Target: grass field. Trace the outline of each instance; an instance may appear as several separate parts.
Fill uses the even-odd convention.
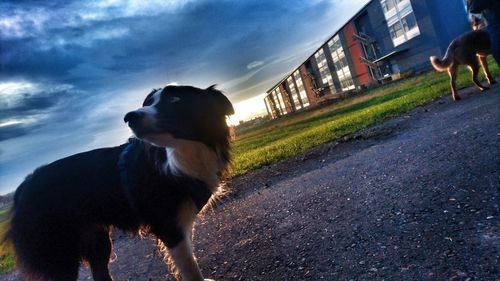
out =
[[[15,257],[11,242],[8,242],[0,244],[0,274],[4,273],[11,270],[14,266],[15,262]],[[0,239],[4,237],[7,228],[8,220],[7,221],[8,213],[8,208],[4,209],[0,209]]]
[[[448,74],[432,71],[415,77],[399,81],[346,99],[341,102],[315,110],[305,112],[269,122],[261,126],[238,133],[237,139],[233,145],[233,168],[231,176],[237,176],[297,154],[311,147],[334,140],[344,135],[383,121],[388,118],[411,110],[444,95],[450,95]],[[0,246],[0,274],[11,270],[14,265],[15,258],[10,242]],[[472,85],[469,72],[465,68],[461,68],[458,80],[458,88]],[[0,210],[0,234],[4,234],[6,227],[6,210]],[[499,68],[490,58],[489,62],[491,71],[494,76],[499,75]],[[485,84],[484,77],[480,76],[481,81]]]

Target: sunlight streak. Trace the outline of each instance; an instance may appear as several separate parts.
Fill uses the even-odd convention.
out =
[[[234,104],[235,114],[231,116],[228,121],[228,125],[238,125],[242,121],[246,121],[267,114],[263,100],[266,94],[264,93],[259,95],[243,101]]]

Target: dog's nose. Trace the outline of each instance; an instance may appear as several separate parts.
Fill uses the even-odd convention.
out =
[[[124,118],[124,121],[125,123],[132,122],[139,120],[143,117],[144,113],[143,112],[133,111],[128,113],[127,113]]]

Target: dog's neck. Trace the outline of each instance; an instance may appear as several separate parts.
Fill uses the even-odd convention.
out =
[[[200,142],[178,139],[172,147],[166,148],[167,158],[164,168],[165,170],[169,170],[175,174],[179,174],[181,173],[200,180],[206,183],[209,189],[213,192],[215,192],[219,186],[219,175],[224,166],[219,159],[215,151],[204,144]]]

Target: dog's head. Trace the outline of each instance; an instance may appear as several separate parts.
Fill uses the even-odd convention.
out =
[[[216,147],[223,143],[227,143],[228,133],[228,128],[226,122],[226,116],[233,114],[234,110],[232,104],[220,91],[216,90],[214,86],[204,89],[188,86],[174,86],[170,85],[160,89],[153,90],[145,99],[142,107],[125,115],[124,120],[132,130],[137,137],[158,146],[165,147],[169,147],[174,146],[177,139],[191,140],[201,142],[211,147]]]

